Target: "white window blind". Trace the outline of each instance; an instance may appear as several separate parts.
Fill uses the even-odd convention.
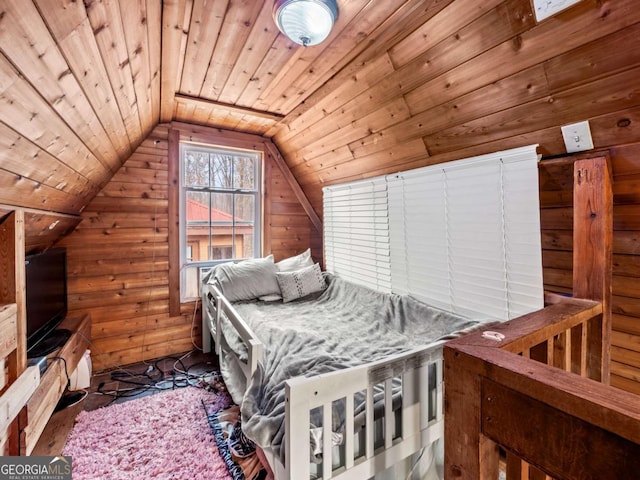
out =
[[[410,172],[400,175],[387,177],[389,194],[391,270],[393,292],[400,294],[414,294],[421,291],[419,298],[426,303],[450,309],[448,267],[448,257],[445,191],[443,187],[442,172],[434,170],[425,175],[414,175]]]
[[[544,295],[542,273],[540,222],[538,172],[537,161],[528,161],[507,161],[503,163],[504,180],[503,185],[504,192],[505,224],[506,253],[507,265],[510,319],[544,307]]]
[[[536,145],[413,170],[368,181],[386,183],[386,195],[389,230],[377,230],[377,236],[388,248],[390,259],[391,290],[396,293],[409,294],[427,303],[461,314],[506,320],[543,307],[542,267],[541,256],[538,181]],[[330,210],[338,210],[342,216],[341,231],[347,231],[353,214],[344,199],[333,196],[330,200],[325,189],[325,201],[333,202]],[[342,243],[335,243],[331,234],[324,234],[328,269],[336,271],[329,259],[340,255]],[[341,185],[331,189],[348,189],[350,185]],[[378,204],[375,210],[381,214],[385,209]],[[325,209],[325,227],[333,229],[327,222],[327,213]]]
[[[476,316],[480,315],[506,320],[543,307],[537,160],[535,146],[522,148],[414,170],[389,177],[390,229],[392,276],[392,290],[401,293],[407,293],[430,304],[458,313]],[[402,219],[397,218],[396,212],[402,212]]]
[[[387,188],[384,176],[371,180],[323,188],[325,264],[328,270],[352,281],[383,292],[391,292]]]

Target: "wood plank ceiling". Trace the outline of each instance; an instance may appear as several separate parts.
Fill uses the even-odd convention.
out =
[[[637,68],[640,58],[635,42],[640,32],[640,12],[634,0],[597,1],[585,0],[552,18],[536,24],[530,0],[339,0],[340,16],[327,42],[303,49],[279,33],[272,20],[272,0],[1,0],[0,13],[0,203],[77,216],[158,123],[176,120],[272,136],[318,212],[323,185],[538,141],[545,155],[564,152],[558,125],[587,118],[597,119],[637,103]],[[602,90],[615,85],[616,94],[600,99]]]

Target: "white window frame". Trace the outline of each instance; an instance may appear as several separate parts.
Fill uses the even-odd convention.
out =
[[[186,142],[180,142],[179,155],[179,197],[180,285],[180,299],[182,304],[199,298],[200,282],[202,276],[209,272],[211,268],[218,264],[243,260],[244,256],[226,259],[197,261],[188,261],[186,256],[187,250],[186,200],[187,192],[192,191],[204,191],[210,193],[254,195],[254,231],[253,248],[255,258],[261,256],[262,236],[262,204],[263,186],[262,182],[264,158],[262,152],[253,150],[209,144]],[[209,152],[219,152],[233,154],[241,153],[256,158],[255,183],[257,189],[235,189],[211,187],[205,188],[186,187],[184,179],[185,170],[184,165],[185,154],[186,150],[193,150]],[[186,275],[197,274],[197,292],[189,292],[187,288],[188,279]],[[232,241],[232,256],[235,255],[235,241]],[[235,239],[235,224],[232,235]]]

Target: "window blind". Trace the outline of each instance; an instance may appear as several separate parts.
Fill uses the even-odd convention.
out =
[[[398,293],[407,293],[430,304],[461,314],[506,320],[543,307],[542,267],[541,258],[537,156],[536,145],[418,169],[388,177],[389,195],[392,290]]]
[[[449,279],[445,193],[441,171],[434,170],[416,175],[412,172],[387,177],[388,184],[391,266],[391,273],[393,292],[400,294],[412,294],[426,303],[451,310]]]
[[[325,187],[323,191],[325,263],[328,270],[354,282],[384,292],[391,292],[387,188],[385,177],[379,177],[375,179],[335,186]]]
[[[542,267],[541,256],[538,179],[536,145],[423,168],[368,180],[368,187],[362,182],[329,187],[333,191],[325,193],[325,228],[325,250],[327,258],[327,268],[341,274],[347,270],[348,260],[360,246],[347,246],[361,222],[362,211],[376,211],[376,225],[385,225],[372,233],[358,232],[375,240],[373,250],[380,241],[381,250],[388,251],[389,263],[384,270],[382,285],[389,283],[392,292],[411,295],[429,304],[466,315],[507,320],[543,307]],[[385,194],[374,198],[378,202],[373,207],[362,190],[374,190]],[[354,276],[361,269],[375,275],[377,270],[361,265],[352,269]],[[359,260],[368,263],[362,253]],[[335,234],[336,230],[343,236],[338,239]],[[369,285],[376,282],[368,278]]]

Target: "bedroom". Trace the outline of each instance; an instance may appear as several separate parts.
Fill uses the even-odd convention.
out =
[[[322,260],[322,186],[538,143],[544,161],[567,155],[560,126],[589,120],[595,151],[608,151],[613,169],[614,208],[611,384],[640,394],[640,343],[638,274],[638,176],[640,172],[640,134],[635,124],[638,114],[638,40],[640,13],[634,0],[601,1],[583,0],[538,23],[530,0],[490,1],[339,1],[339,16],[329,38],[318,46],[301,48],[278,32],[273,22],[271,1],[101,1],[3,0],[0,19],[2,54],[2,143],[0,147],[1,213],[24,208],[26,253],[58,246],[67,247],[69,311],[76,315],[91,313],[91,342],[105,355],[92,355],[95,371],[191,350],[191,336],[201,336],[192,326],[195,302],[179,302],[179,262],[171,260],[176,211],[170,210],[169,136],[236,147],[262,143],[265,153],[261,254],[273,253],[277,261],[311,248],[314,259]],[[540,172],[544,288],[560,293],[572,290],[570,174],[565,167],[543,167]]]

